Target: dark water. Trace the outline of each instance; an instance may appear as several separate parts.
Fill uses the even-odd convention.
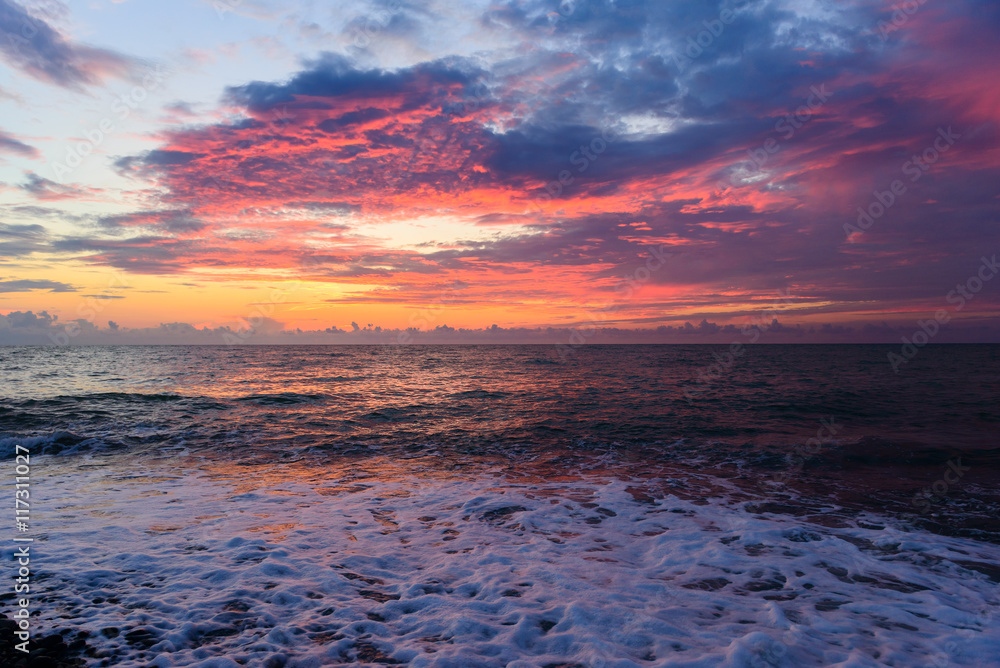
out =
[[[832,418],[839,429],[837,441],[867,437],[931,446],[996,447],[1000,436],[1000,346],[943,346],[926,348],[901,374],[894,374],[885,358],[890,346],[805,346],[753,346],[726,369],[712,355],[726,351],[720,346],[594,346],[582,348],[563,362],[552,346],[260,347],[0,347],[0,431],[22,435],[65,431],[127,445],[184,443],[189,447],[247,447],[252,441],[285,447],[377,445],[433,445],[442,447],[528,445],[619,445],[723,442],[736,445],[783,445],[816,436],[822,420]]]
[[[971,471],[935,500],[935,508],[981,506],[995,491],[1000,430],[1000,346],[928,346],[897,375],[886,360],[893,346],[754,346],[730,363],[720,361],[726,346],[587,346],[562,360],[553,346],[0,347],[0,438],[37,437],[35,451],[71,456],[77,452],[128,451],[138,456],[172,451],[224,453],[231,458],[361,455],[367,452],[436,453],[442,456],[498,457],[524,461],[550,453],[616,452],[641,466],[674,461],[736,477],[771,476],[777,471],[813,471],[807,483],[817,495],[852,489],[854,498],[872,496],[871,485],[904,505],[916,489],[933,484],[956,456]],[[815,447],[802,451],[811,438]]]

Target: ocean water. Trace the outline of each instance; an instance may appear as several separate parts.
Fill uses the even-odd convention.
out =
[[[995,609],[1000,599],[1000,346],[928,346],[896,374],[886,358],[893,346],[751,346],[735,357],[723,346],[585,346],[562,358],[554,346],[0,347],[0,440],[12,467],[15,443],[31,451],[32,505],[34,631],[61,660],[96,666],[311,666],[349,664],[433,666],[753,666],[1000,665]],[[11,615],[16,597],[4,591],[0,604]]]

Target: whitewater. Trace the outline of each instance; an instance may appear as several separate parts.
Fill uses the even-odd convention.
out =
[[[703,481],[697,476],[669,481],[680,497],[646,481],[589,473],[539,478],[503,467],[443,471],[437,457],[373,457],[322,467],[304,459],[236,463],[193,458],[184,453],[148,459],[105,453],[71,458],[39,457],[34,468],[46,476],[35,497],[45,531],[32,548],[45,578],[36,597],[39,625],[83,646],[87,665],[233,667],[362,664],[452,667],[827,666],[983,666],[1000,656],[1000,636],[994,633],[998,588],[983,567],[1000,561],[997,545],[912,530],[867,512],[848,516],[831,511],[801,518],[763,512],[734,495],[692,496]]]

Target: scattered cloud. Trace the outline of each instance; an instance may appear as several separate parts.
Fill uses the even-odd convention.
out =
[[[0,152],[5,152],[18,154],[30,158],[38,158],[40,154],[37,149],[23,142],[10,134],[0,130]]]
[[[109,77],[130,78],[139,64],[136,60],[113,51],[79,44],[72,42],[42,19],[32,14],[23,6],[11,0],[0,0],[0,56],[10,65],[41,81],[71,89],[78,89],[99,84]]]
[[[46,290],[52,292],[76,292],[77,288],[62,282],[46,280],[0,280],[0,293],[23,292],[38,290]]]
[[[90,191],[69,185],[60,184],[31,172],[26,172],[27,181],[18,186],[21,190],[30,194],[36,199],[46,201],[53,201],[79,198],[90,193]]]

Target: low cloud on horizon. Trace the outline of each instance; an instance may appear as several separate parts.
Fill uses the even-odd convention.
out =
[[[565,349],[594,344],[689,344],[742,345],[790,343],[832,344],[836,343],[897,344],[914,338],[915,333],[929,331],[929,319],[915,323],[804,326],[782,324],[778,318],[759,318],[741,325],[719,324],[706,320],[647,328],[608,327],[593,323],[569,327],[513,327],[455,328],[444,324],[428,329],[393,329],[369,324],[363,327],[354,322],[344,329],[336,326],[313,330],[289,329],[273,319],[262,317],[241,326],[198,327],[184,322],[163,323],[157,327],[135,328],[122,327],[111,320],[105,327],[84,319],[65,322],[46,312],[29,312],[0,314],[0,345],[319,345],[356,344],[390,346],[418,344],[549,344]],[[1000,319],[976,323],[964,322],[950,326],[946,323],[934,329],[932,343],[1000,343]],[[927,342],[918,335],[921,346]]]

